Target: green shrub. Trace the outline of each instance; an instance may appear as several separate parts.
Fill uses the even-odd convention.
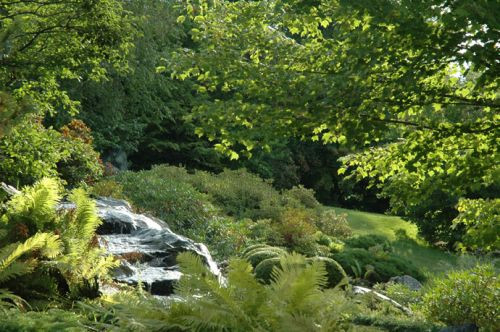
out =
[[[365,235],[357,236],[344,240],[345,246],[352,248],[357,248],[368,249],[374,247],[381,247],[385,251],[390,252],[393,248],[387,237],[380,235],[371,234]]]
[[[5,136],[0,139],[0,180],[18,186],[31,184],[45,177],[59,177],[72,187],[84,182],[91,183],[102,175],[102,168],[99,162],[99,154],[92,149],[91,144],[76,137],[63,135],[52,129],[47,129],[34,119],[29,119],[15,127]]]
[[[279,222],[275,224],[275,228],[282,236],[285,246],[298,252],[308,255],[315,255],[316,239],[315,235],[317,231],[315,224],[315,214],[309,210],[296,208],[289,208],[282,213],[279,219]]]
[[[83,182],[90,184],[94,183],[98,179],[103,175],[103,167],[99,158],[99,154],[92,148],[93,140],[89,128],[80,120],[72,120],[71,122],[60,129],[65,144],[65,148],[68,152],[68,156],[59,161],[57,165],[59,176],[66,181],[69,186],[73,187]]]
[[[200,191],[209,195],[213,203],[222,209],[226,214],[239,218],[249,218],[254,220],[266,218],[276,219],[280,213],[281,205],[281,198],[279,192],[273,188],[270,182],[250,173],[243,169],[238,170],[226,170],[216,175],[205,172],[196,172],[190,181],[192,185]]]
[[[309,189],[305,188],[301,185],[299,185],[292,188],[283,192],[283,197],[285,201],[285,205],[291,207],[304,207],[310,209],[315,209],[321,206],[315,197],[315,193],[313,189]]]
[[[263,250],[255,252],[249,255],[246,259],[254,268],[260,263],[265,260],[271,258],[279,258],[280,254],[275,251],[274,251],[263,249]]]
[[[269,246],[264,246],[266,247],[261,247],[255,248],[249,251],[247,251],[243,257],[255,268],[260,262],[269,258],[281,257],[287,254],[287,251],[281,248]]]
[[[266,245],[265,247],[257,248],[251,249],[253,250],[246,251],[245,255],[243,257],[247,259],[251,256],[262,251],[273,252],[279,255],[283,255],[287,253],[287,252],[285,249],[277,247]]]
[[[142,171],[134,173],[129,171],[120,173],[114,178],[119,184],[123,186],[123,194],[130,199],[132,204],[136,207],[149,212],[168,223],[172,229],[184,235],[197,236],[201,236],[204,232],[206,227],[216,214],[216,212],[208,200],[207,196],[199,192],[187,183],[180,182],[174,179],[157,175],[159,167],[149,171]]]
[[[485,331],[500,331],[500,316],[499,312],[500,304],[500,279],[498,274],[491,265],[480,265],[472,269],[463,271],[453,272],[446,277],[434,280],[433,285],[426,293],[423,298],[423,310],[426,316],[430,319],[452,325],[459,325],[467,323],[473,323]]]
[[[96,196],[110,197],[118,199],[127,199],[123,193],[123,186],[114,180],[110,179],[102,179],[93,185],[91,189],[92,194]]]
[[[57,163],[64,158],[68,156],[68,152],[64,148],[64,144],[59,133],[53,130],[47,130],[38,122],[33,120],[27,121],[15,127],[5,136],[0,139],[0,180],[18,186],[32,184],[36,181],[44,177],[54,177],[58,175],[57,170]]]
[[[87,332],[93,323],[85,317],[75,313],[58,309],[52,309],[44,312],[36,312],[32,311],[28,312],[22,312],[15,310],[11,310],[5,315],[0,315],[0,330],[3,332],[53,332],[57,331],[70,332]]]
[[[279,257],[275,257],[273,258],[269,258],[262,261],[255,267],[254,272],[255,275],[257,279],[265,283],[269,283],[271,280],[272,272],[275,266],[276,267],[281,267],[280,263],[281,259]]]
[[[216,216],[207,224],[202,232],[197,234],[197,241],[203,241],[210,249],[211,254],[218,260],[224,260],[232,256],[238,255],[241,250],[247,246],[250,241],[250,227],[253,223],[250,219],[234,220],[229,217]]]
[[[241,254],[244,258],[249,252],[254,250],[255,249],[267,248],[271,247],[267,244],[263,243],[259,243],[257,244],[251,245],[245,248],[241,253]]]
[[[409,261],[406,261],[392,254],[388,254],[383,256],[378,256],[373,253],[361,248],[347,248],[340,252],[332,255],[332,258],[338,262],[349,276],[357,278],[364,278],[372,282],[387,282],[392,276],[409,275],[421,281],[425,279],[425,277],[419,269]]]
[[[374,315],[358,315],[353,319],[353,323],[360,325],[379,327],[383,329],[383,331],[398,332],[439,332],[442,328],[441,326],[437,326],[431,323],[424,321],[418,317],[416,318],[399,317],[389,316],[385,314],[376,314]]]
[[[347,276],[344,270],[341,265],[334,260],[330,258],[322,257],[313,257],[308,259],[309,262],[318,261],[324,263],[327,274],[328,280],[327,287],[332,288],[336,287],[338,285],[342,285],[347,284]]]
[[[347,214],[337,214],[334,209],[329,209],[322,212],[316,222],[316,226],[324,233],[331,236],[343,239],[348,237],[352,235],[352,231],[347,221]]]
[[[386,284],[385,291],[386,295],[397,302],[403,305],[408,307],[408,306],[420,303],[422,300],[422,292],[419,290],[413,290],[404,284],[394,283],[390,283]]]
[[[281,233],[276,225],[275,227],[276,221],[269,219],[259,219],[251,224],[249,228],[250,232],[250,236],[254,241],[259,242],[264,242],[273,245],[283,245],[284,241]]]

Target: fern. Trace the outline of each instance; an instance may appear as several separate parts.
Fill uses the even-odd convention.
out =
[[[109,269],[118,265],[118,261],[111,256],[106,255],[104,251],[96,246],[94,246],[92,242],[95,236],[95,231],[101,222],[97,214],[95,203],[87,194],[83,189],[74,189],[71,193],[69,197],[76,207],[74,210],[66,212],[62,218],[63,229],[61,235],[64,245],[64,254],[56,260],[59,267],[67,279],[71,281],[78,289],[78,284],[86,280],[90,280],[96,277],[106,277]]]
[[[10,221],[17,220],[28,220],[33,223],[37,230],[44,230],[45,226],[56,221],[56,204],[61,200],[60,191],[60,185],[55,179],[45,178],[33,184],[33,186],[24,188],[21,192],[13,196],[13,198],[8,203],[6,216],[8,217]]]
[[[69,282],[70,289],[77,293],[81,285],[95,277],[106,277],[109,269],[117,265],[117,261],[110,256],[105,254],[95,243],[95,231],[101,222],[98,218],[94,201],[90,199],[84,189],[75,189],[70,193],[69,198],[75,204],[76,208],[69,210],[57,211],[57,205],[61,197],[61,188],[56,180],[46,178],[37,182],[34,186],[25,188],[8,202],[6,213],[1,217],[6,229],[3,233],[8,235],[1,240],[8,245],[0,250],[0,283],[33,271],[37,266],[38,262],[32,259],[28,260],[17,260],[26,253],[37,250],[37,258],[48,258],[42,263],[54,267],[60,271],[66,282]],[[9,244],[8,243],[33,233],[37,233],[23,243]],[[57,232],[59,236],[47,232]]]
[[[28,303],[18,296],[4,289],[0,289],[0,310],[7,314],[7,310],[12,309],[23,308],[29,305],[28,304]]]
[[[38,233],[28,239],[23,243],[18,244],[16,243],[9,245],[0,249],[0,283],[24,274],[31,272],[36,265],[36,261],[32,260],[29,260],[22,263],[15,261],[23,255],[34,250],[41,250],[41,253],[47,255],[54,257],[61,252],[60,243],[58,236],[48,233]]]
[[[76,208],[69,223],[68,221],[68,228],[72,229],[73,233],[73,237],[77,237],[84,241],[90,241],[95,234],[96,229],[101,223],[101,222],[97,215],[96,211],[95,202],[89,198],[86,192],[83,189],[79,188],[72,191],[69,197],[72,202],[76,204]]]
[[[273,282],[269,285],[264,285],[258,282],[252,272],[251,264],[243,260],[235,259],[230,262],[228,277],[225,285],[220,285],[203,264],[199,258],[189,253],[181,253],[178,258],[183,275],[176,289],[176,293],[181,296],[183,301],[170,305],[168,323],[174,326],[196,331],[337,331],[342,330],[340,314],[331,307],[339,304],[339,293],[332,290],[322,291],[327,282],[327,275],[323,262],[319,261],[307,265],[305,257],[297,254],[285,255],[281,261],[281,269],[277,268],[273,271]],[[335,316],[331,317],[330,312],[334,312]]]

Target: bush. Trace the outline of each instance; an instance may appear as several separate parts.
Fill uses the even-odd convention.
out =
[[[491,265],[481,265],[469,270],[450,273],[447,277],[435,280],[432,287],[426,293],[423,298],[423,308],[424,312],[429,319],[442,322],[451,325],[459,325],[469,323],[474,323],[483,330],[488,331],[500,331],[500,316],[498,311],[500,307],[500,279],[498,274]]]
[[[352,231],[347,221],[347,214],[337,214],[333,209],[329,209],[321,213],[315,225],[324,233],[331,236],[343,239],[348,237],[352,235]]]
[[[334,260],[330,258],[322,257],[313,257],[308,259],[309,262],[318,261],[324,263],[327,272],[328,280],[327,287],[332,288],[337,287],[335,286],[347,284],[347,276],[344,270],[341,265]]]
[[[305,188],[301,185],[292,188],[283,192],[283,197],[285,201],[285,205],[291,207],[304,207],[310,209],[315,209],[321,206],[315,197],[315,193],[313,189],[309,189]]]
[[[93,149],[90,143],[77,137],[63,135],[52,129],[47,129],[35,119],[29,119],[14,128],[0,140],[0,180],[18,186],[31,184],[45,177],[61,177],[69,186],[73,187],[83,182],[91,183],[102,175],[102,168],[99,162],[99,155]]]
[[[253,223],[250,219],[237,220],[227,217],[216,216],[204,227],[206,227],[198,237],[197,241],[201,241],[205,243],[209,246],[212,255],[218,260],[223,260],[238,254],[248,243],[250,240],[249,234],[250,232],[249,228]]]
[[[307,255],[315,255],[316,239],[315,235],[317,231],[315,224],[315,215],[310,210],[293,208],[284,211],[280,217],[279,222],[275,225],[276,229],[281,235],[284,242],[283,244],[287,247]]]
[[[353,323],[360,325],[379,327],[383,329],[383,331],[398,332],[437,332],[442,330],[442,327],[434,325],[431,323],[423,321],[418,318],[396,317],[387,316],[386,314],[382,315],[378,314],[379,315],[358,315],[353,319]]]
[[[385,291],[386,295],[400,304],[407,306],[413,305],[421,302],[422,298],[422,292],[419,290],[413,290],[404,284],[394,283],[390,283],[386,284]]]
[[[172,229],[184,235],[197,236],[204,234],[207,225],[216,215],[215,210],[208,200],[207,196],[199,192],[187,183],[183,183],[157,174],[158,167],[151,171],[129,172],[122,172],[113,178],[123,187],[123,194],[130,199],[133,205],[151,213],[157,217],[167,222]]]
[[[91,190],[92,194],[96,196],[111,197],[117,199],[127,199],[123,193],[123,186],[114,180],[110,179],[104,179],[99,181],[93,185]]]
[[[244,258],[247,254],[255,249],[269,248],[270,246],[264,243],[259,243],[257,244],[251,245],[245,248],[241,253],[241,254]]]
[[[65,143],[65,147],[68,152],[68,156],[60,161],[57,166],[60,177],[66,181],[69,186],[73,187],[83,182],[90,184],[94,182],[103,175],[103,167],[99,158],[99,154],[92,149],[93,139],[91,135],[90,130],[81,120],[72,120],[71,122],[60,129],[63,139]]]
[[[254,268],[262,261],[269,258],[280,257],[286,254],[286,250],[277,247],[267,246],[265,247],[257,248],[247,252],[244,257]]]
[[[281,207],[281,198],[279,192],[273,188],[270,181],[263,180],[257,176],[250,173],[243,169],[238,170],[226,170],[216,175],[206,172],[196,172],[190,181],[193,186],[202,192],[208,194],[214,204],[222,209],[226,214],[239,218],[249,218],[254,220],[266,218],[276,219],[280,213]]]
[[[264,242],[273,245],[283,245],[284,241],[281,233],[278,228],[275,224],[271,219],[261,219],[252,223],[249,227],[250,232],[250,236],[254,241],[259,242]]]
[[[69,311],[65,311],[58,309],[52,309],[44,312],[36,312],[32,311],[28,312],[21,312],[17,310],[11,310],[5,315],[0,315],[0,330],[4,332],[45,332],[62,331],[83,332],[88,331],[93,323],[86,318],[78,314]]]
[[[393,254],[389,254],[381,256],[374,255],[373,253],[361,248],[348,248],[341,252],[332,255],[332,258],[338,262],[349,276],[357,278],[364,278],[372,282],[387,282],[392,276],[409,275],[421,281],[425,280],[425,276],[421,273],[419,269],[410,262],[404,260],[398,257]]]
[[[63,142],[59,133],[53,130],[47,130],[38,122],[31,120],[23,123],[13,128],[9,133],[0,140],[0,177],[2,181],[19,186],[32,184],[36,181],[44,177],[54,177],[58,175],[57,170],[57,163],[69,154],[65,151]]]
[[[356,248],[369,249],[373,247],[380,247],[387,252],[391,252],[393,248],[387,237],[380,235],[368,234],[370,235],[363,235],[350,238],[345,240],[344,242],[346,246],[352,248]]]

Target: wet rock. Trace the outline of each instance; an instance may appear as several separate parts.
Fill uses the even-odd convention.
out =
[[[189,251],[199,255],[209,267],[211,272],[220,277],[221,275],[217,265],[213,260],[206,246],[171,231],[167,224],[161,220],[133,212],[129,204],[125,201],[106,198],[101,198],[96,201],[99,216],[103,219],[103,223],[98,230],[100,245],[110,253],[121,259],[121,265],[112,272],[114,281],[135,285],[140,283],[154,295],[169,295],[173,293],[175,282],[182,276],[176,264],[176,257],[181,252]]]

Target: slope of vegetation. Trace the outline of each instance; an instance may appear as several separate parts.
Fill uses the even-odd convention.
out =
[[[3,185],[0,191],[0,331],[438,331],[446,325],[470,325],[484,332],[499,331],[500,285],[498,254],[500,249],[499,78],[500,4],[496,1],[399,0],[317,1],[289,0],[237,1],[81,0],[8,0],[0,2],[0,180],[20,190]],[[223,269],[224,281],[220,282],[198,257],[184,252],[175,257],[183,275],[175,286],[175,297],[158,299],[142,288],[116,284],[111,273],[120,262],[101,248],[96,230],[100,223],[93,198],[100,195],[126,199],[137,210],[165,220],[174,231],[206,244]],[[73,202],[74,207],[62,209],[61,201]]]

